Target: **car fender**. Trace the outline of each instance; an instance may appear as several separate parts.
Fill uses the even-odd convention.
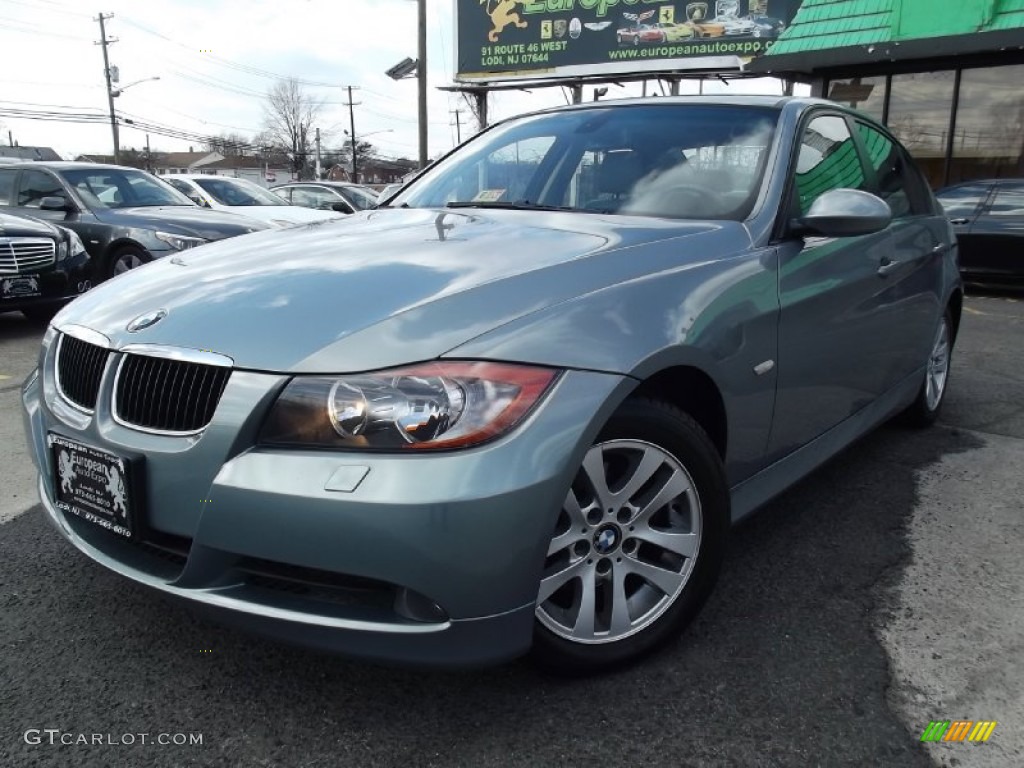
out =
[[[750,251],[724,260],[646,275],[526,315],[451,349],[443,357],[500,360],[628,375],[637,385],[667,368],[696,368],[710,378],[727,404],[729,458],[727,469],[732,477],[741,478],[760,468],[769,433],[774,401],[779,306],[777,286],[777,252],[774,247]],[[679,393],[680,403],[685,403],[685,393]]]

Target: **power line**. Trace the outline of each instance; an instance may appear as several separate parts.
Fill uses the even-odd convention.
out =
[[[244,73],[262,77],[281,80],[286,79],[293,79],[302,85],[314,87],[344,88],[348,86],[331,83],[297,78],[248,65],[239,63],[211,54],[203,54],[204,60],[210,60],[221,65]],[[138,29],[191,52],[195,52],[193,48],[134,21],[128,18],[124,18],[124,22]]]

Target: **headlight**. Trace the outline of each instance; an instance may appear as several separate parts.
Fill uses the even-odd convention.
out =
[[[176,234],[157,231],[154,233],[156,238],[169,245],[176,250],[183,250],[205,244],[207,240],[202,238],[178,235]]]
[[[272,444],[391,451],[460,448],[478,444],[499,436],[517,426],[558,377],[558,371],[541,367],[483,362],[434,362],[380,372],[336,377],[306,376],[293,379],[277,400],[262,431],[259,442]]]
[[[70,255],[76,255],[86,250],[83,242],[76,232],[69,229],[66,231],[68,236],[67,243],[68,251]]]

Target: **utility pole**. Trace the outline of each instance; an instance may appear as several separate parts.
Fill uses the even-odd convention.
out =
[[[152,172],[150,140],[149,133],[145,134],[146,142],[146,172]]]
[[[107,38],[104,24],[105,20],[113,18],[114,14],[101,14],[93,19],[99,22],[101,34],[101,40],[93,44],[102,45],[104,65],[104,71],[113,143],[113,160],[115,164],[119,164],[119,139],[117,122],[114,109],[113,92],[111,81],[111,74],[107,46],[117,42],[117,38]]]
[[[457,144],[461,144],[461,123],[460,119],[461,111],[460,109],[450,110],[455,116],[455,126],[457,130]]]
[[[419,161],[420,169],[425,168],[428,162],[427,81],[427,45],[426,0],[417,0],[418,6],[418,59],[417,68],[418,90],[418,122],[419,144]]]
[[[316,154],[315,167],[315,177],[318,182],[321,178],[321,145],[320,130],[317,126],[315,133]]]
[[[346,86],[348,94],[348,101],[346,105],[349,107],[350,117],[351,158],[352,176],[352,183],[358,183],[358,169],[356,153],[357,146],[354,119],[354,107],[358,104],[354,102],[352,97],[353,86]]]

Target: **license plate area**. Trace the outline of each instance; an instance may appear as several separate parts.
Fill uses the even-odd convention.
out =
[[[77,516],[124,538],[131,539],[138,535],[140,514],[135,501],[140,498],[138,487],[141,459],[131,459],[51,433],[48,440],[55,468],[54,499],[58,509]]]
[[[0,277],[0,298],[29,298],[41,296],[40,278],[36,276],[23,276],[19,277]]]

